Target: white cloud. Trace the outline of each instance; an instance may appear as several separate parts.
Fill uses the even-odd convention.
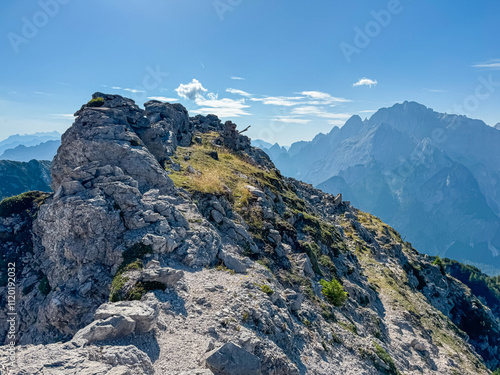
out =
[[[179,100],[175,98],[171,98],[160,96],[151,96],[153,97],[148,97],[149,100],[155,100],[165,102],[173,102]]]
[[[309,98],[313,99],[316,101],[311,101],[307,104],[325,104],[339,103],[350,102],[350,100],[344,98],[334,97],[327,93],[322,92],[318,91],[302,91],[300,94],[304,95]]]
[[[279,122],[289,123],[302,124],[306,124],[310,122],[311,120],[306,119],[302,119],[294,117],[288,116],[278,116],[272,119],[273,120]]]
[[[244,80],[246,79],[241,77],[235,76],[231,76],[230,79],[235,80]]]
[[[249,93],[242,90],[230,88],[227,88],[226,91],[227,92],[237,95],[248,97],[250,97],[253,95]]]
[[[250,107],[245,104],[245,99],[235,100],[227,98],[217,99],[205,99],[201,97],[197,97],[195,101],[201,108],[197,109],[196,111],[203,114],[215,114],[221,117],[238,117],[244,115],[251,115],[243,109]]]
[[[113,86],[112,89],[117,90],[121,90],[136,94],[137,93],[143,93],[146,91],[142,90],[128,88],[124,88],[116,86]],[[105,87],[107,86],[102,85]]]
[[[376,110],[362,110],[357,112],[361,113],[372,113],[378,111]]]
[[[477,68],[496,69],[500,69],[500,59],[495,59],[485,62],[473,65],[473,67]]]
[[[429,92],[436,93],[444,93],[448,92],[448,90],[434,89],[426,89],[424,90]]]
[[[377,85],[378,82],[375,80],[369,79],[365,77],[353,84],[353,87],[366,86],[372,87],[373,86]]]
[[[277,97],[267,96],[263,98],[251,98],[250,100],[254,101],[261,102],[266,105],[288,106],[293,106],[301,104],[302,103],[298,101],[305,98],[303,97],[282,97],[284,96]]]
[[[48,115],[54,118],[63,119],[74,119],[74,114],[50,114]]]
[[[176,90],[179,96],[187,99],[194,100],[198,98],[202,97],[202,93],[207,91],[198,80],[194,79],[189,83],[185,84],[180,84],[180,85]]]
[[[330,94],[318,91],[303,91],[296,94],[302,95],[290,97],[286,96],[265,96],[261,98],[251,98],[250,100],[254,101],[261,102],[266,105],[286,106],[309,105],[329,105],[334,106],[338,103],[343,103],[352,101],[347,99],[338,97],[334,97]]]
[[[292,109],[291,113],[297,115],[310,115],[324,118],[335,119],[347,119],[351,117],[351,114],[339,113],[333,113],[325,111],[320,107],[310,106],[305,106],[301,107],[297,107]]]

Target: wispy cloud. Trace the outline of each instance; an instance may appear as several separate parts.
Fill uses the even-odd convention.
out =
[[[434,93],[447,93],[448,91],[449,90],[435,89],[423,89],[426,91]]]
[[[155,100],[165,102],[173,102],[179,100],[175,98],[171,98],[160,96],[152,96],[147,98],[150,100]]]
[[[44,92],[38,91],[36,91],[32,93],[35,93],[33,94],[47,96],[52,96],[52,94]]]
[[[228,88],[227,87],[226,92],[246,97],[250,97],[253,95],[249,93],[242,90],[230,88]]]
[[[353,87],[366,86],[373,87],[371,86],[376,86],[378,82],[377,80],[374,80],[364,77],[357,82],[353,84]]]
[[[235,80],[245,80],[245,78],[236,76],[231,76],[230,79]]]
[[[286,123],[305,124],[309,123],[312,120],[298,118],[291,116],[277,116],[272,119],[274,121]]]
[[[221,117],[237,117],[246,115],[250,115],[250,113],[246,112],[244,108],[249,108],[249,105],[245,105],[245,99],[235,100],[227,98],[218,99],[214,98],[210,99],[206,99],[201,97],[197,97],[195,101],[197,105],[201,107],[196,111],[203,114],[215,114]]]
[[[265,96],[261,98],[252,98],[249,100],[261,102],[266,105],[286,106],[309,105],[335,105],[341,103],[350,102],[350,100],[343,98],[333,96],[327,93],[322,92],[318,91],[304,91],[297,93],[301,96]]]
[[[301,94],[305,96],[310,99],[312,99],[315,101],[311,101],[307,104],[322,104],[327,105],[325,104],[341,103],[350,102],[350,100],[344,98],[334,97],[330,94],[318,91],[303,91],[299,94]]]
[[[492,59],[485,62],[472,65],[473,67],[478,68],[488,69],[492,69],[497,70],[495,69],[500,69],[500,59]]]
[[[176,91],[179,96],[187,99],[194,100],[198,98],[202,97],[202,94],[207,91],[197,79],[193,79],[190,83],[184,84],[180,84]]]
[[[49,114],[49,116],[55,118],[59,119],[63,119],[67,120],[68,119],[74,119],[74,114]]]
[[[378,111],[376,110],[360,110],[362,111],[358,111],[358,113],[372,113]]]
[[[345,120],[351,117],[351,114],[341,113],[334,113],[326,111],[320,107],[312,106],[304,106],[302,107],[297,107],[292,109],[291,113],[297,115],[308,115],[315,116],[323,118],[334,119]]]
[[[120,90],[129,92],[135,94],[139,93],[143,93],[146,91],[142,90],[128,88],[124,88],[116,86],[113,86],[112,89],[116,90]]]
[[[305,98],[301,96],[295,97],[277,96],[266,96],[262,98],[251,98],[250,100],[258,102],[261,102],[266,105],[287,106],[293,106],[301,104],[302,103],[298,100],[301,100]]]

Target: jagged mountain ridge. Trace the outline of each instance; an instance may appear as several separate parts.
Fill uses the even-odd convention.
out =
[[[440,114],[415,102],[407,102],[378,110],[370,119],[364,120],[355,115],[341,128],[335,127],[329,134],[320,134],[312,141],[293,144],[288,151],[275,146],[267,151],[277,166],[285,175],[298,178],[311,183],[328,192],[342,191],[346,198],[362,209],[373,213],[396,228],[422,251],[474,263],[486,271],[496,273],[500,268],[498,253],[500,246],[500,164],[500,150],[497,145],[500,141],[500,132],[478,120],[473,120],[463,116]]]
[[[297,180],[282,177],[265,153],[250,146],[250,139],[238,133],[233,122],[222,123],[213,115],[190,118],[182,105],[150,101],[142,111],[131,99],[98,93],[76,113],[76,123],[62,136],[62,144],[52,164],[53,195],[36,194],[2,202],[2,237],[2,261],[16,261],[20,292],[18,299],[20,344],[17,363],[24,373],[74,374],[79,373],[108,374],[112,367],[115,374],[233,374],[236,368],[224,368],[224,363],[237,363],[238,370],[253,374],[371,374],[396,373],[485,374],[497,367],[500,342],[498,319],[462,283],[448,276],[426,256],[419,255],[399,234],[376,218]],[[339,280],[349,295],[345,302],[339,293],[326,298],[319,280]],[[0,285],[1,313],[5,312],[5,284]]]
[[[4,153],[7,150],[12,149],[18,146],[22,145],[27,147],[31,146],[35,146],[48,141],[60,140],[61,134],[56,131],[51,132],[39,132],[31,134],[26,134],[20,135],[18,134],[9,136],[9,137],[1,141],[0,142],[0,155]]]

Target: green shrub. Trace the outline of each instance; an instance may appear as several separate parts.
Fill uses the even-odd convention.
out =
[[[40,282],[39,286],[38,287],[39,291],[45,296],[49,294],[51,290],[51,286],[50,285],[47,277],[45,275]]]
[[[348,293],[344,291],[343,287],[338,280],[334,279],[329,282],[323,279],[319,282],[323,287],[322,292],[325,297],[329,302],[335,306],[339,307],[343,305],[346,301],[348,297]]]
[[[392,359],[388,353],[378,344],[376,342],[372,342],[375,348],[375,354],[390,368],[389,373],[389,374],[398,375],[400,374]]]
[[[125,299],[129,301],[136,300],[141,300],[142,296],[148,292],[150,291],[159,290],[164,290],[166,287],[166,285],[162,283],[158,282],[138,282],[127,294],[126,298]]]
[[[105,102],[104,98],[100,97],[98,97],[90,100],[87,104],[88,107],[101,107],[104,103]]]
[[[444,264],[442,260],[439,256],[436,256],[435,260],[431,263],[434,265],[436,265],[442,267],[444,266]]]
[[[262,291],[263,292],[270,296],[270,295],[274,294],[274,290],[268,285],[261,285],[260,287]]]
[[[138,243],[132,246],[122,253],[123,261],[117,271],[112,281],[109,299],[112,302],[117,302],[123,300],[127,300],[133,297],[136,298],[140,294],[149,291],[150,285],[142,286],[144,285],[139,285],[136,290],[130,291],[127,295],[123,295],[122,290],[129,278],[123,275],[130,270],[140,270],[144,267],[143,263],[143,259],[147,254],[151,254],[153,251],[151,246]],[[160,288],[155,288],[152,290],[159,289]],[[131,296],[132,292],[134,296]]]

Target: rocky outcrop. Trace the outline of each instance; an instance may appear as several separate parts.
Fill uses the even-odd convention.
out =
[[[16,307],[19,314],[18,373],[131,374],[260,374],[285,375],[339,373],[382,374],[412,373],[435,374],[487,374],[498,365],[499,324],[495,315],[460,282],[446,274],[432,259],[418,254],[399,234],[376,218],[353,208],[338,195],[326,194],[305,183],[283,177],[263,153],[253,148],[232,122],[223,124],[213,115],[189,118],[182,106],[148,101],[145,111],[121,96],[96,93],[93,101],[79,109],[75,123],[66,133],[52,167],[54,196],[34,194],[21,210],[8,211],[0,218],[3,260],[16,259],[21,288]],[[0,357],[2,371],[8,367],[7,355]],[[6,285],[1,285],[0,296],[6,296]]]
[[[101,107],[83,106],[76,114],[76,123],[62,136],[62,144],[52,166],[52,185],[55,195],[41,208],[33,225],[35,241],[34,251],[51,290],[35,312],[27,314],[38,322],[30,326],[29,331],[21,333],[21,342],[44,342],[50,339],[44,335],[69,337],[82,327],[90,323],[97,307],[108,299],[112,279],[123,260],[123,253],[134,245],[141,244],[150,246],[153,253],[168,254],[173,258],[192,266],[206,266],[215,261],[219,246],[219,236],[204,223],[195,206],[177,193],[170,178],[134,130],[147,128],[151,123],[131,100],[114,95],[95,93],[94,98],[105,98]],[[201,222],[193,222],[196,217]]]

